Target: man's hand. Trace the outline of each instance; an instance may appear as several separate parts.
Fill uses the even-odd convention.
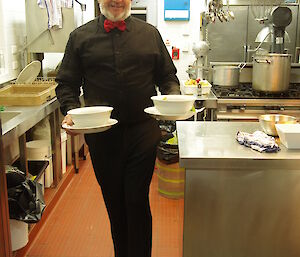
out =
[[[74,125],[73,121],[72,120],[71,115],[67,114],[64,118],[62,122],[62,124],[66,124],[70,126]]]
[[[64,124],[70,125],[68,126],[73,126],[74,124],[72,120],[71,115],[67,114],[64,118],[62,122],[62,126]],[[78,134],[79,133],[76,133],[73,131],[69,129],[64,128],[69,135],[73,135],[74,136]]]

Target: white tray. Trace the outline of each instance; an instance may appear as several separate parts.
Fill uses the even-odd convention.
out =
[[[159,120],[185,120],[193,116],[194,116],[195,112],[191,111],[188,112],[184,114],[173,114],[169,115],[165,114],[161,114],[153,105],[153,107],[149,107],[144,109],[144,113],[145,112],[149,114],[153,117]]]
[[[110,119],[107,124],[102,125],[98,126],[84,127],[77,126],[75,125],[71,126],[66,124],[63,124],[62,127],[63,128],[70,131],[71,132],[81,134],[87,134],[103,132],[109,129],[114,125],[118,123],[118,121],[114,119]]]

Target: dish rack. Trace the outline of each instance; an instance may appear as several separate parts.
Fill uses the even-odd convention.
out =
[[[10,82],[12,83],[0,89],[0,105],[9,106],[35,106],[43,104],[56,96],[55,89],[57,85],[54,78],[38,78],[31,83],[25,83],[19,84],[14,81]]]

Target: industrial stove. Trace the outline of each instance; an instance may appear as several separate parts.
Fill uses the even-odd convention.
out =
[[[217,120],[258,120],[259,115],[272,113],[290,115],[300,118],[300,84],[290,84],[288,91],[275,94],[260,92],[253,90],[251,83],[244,83],[246,84],[241,84],[237,87],[228,87],[213,85],[213,92],[217,98],[217,109],[215,109],[214,118]]]

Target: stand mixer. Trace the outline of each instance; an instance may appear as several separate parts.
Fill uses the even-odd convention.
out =
[[[189,67],[187,71],[185,71],[189,74],[189,78],[191,79],[195,79],[198,78],[203,79],[204,77],[204,70],[207,69],[206,66],[207,57],[209,49],[209,46],[207,42],[205,41],[200,41],[198,42],[193,44],[192,50],[196,58],[196,59],[193,64],[194,65],[189,65]]]

